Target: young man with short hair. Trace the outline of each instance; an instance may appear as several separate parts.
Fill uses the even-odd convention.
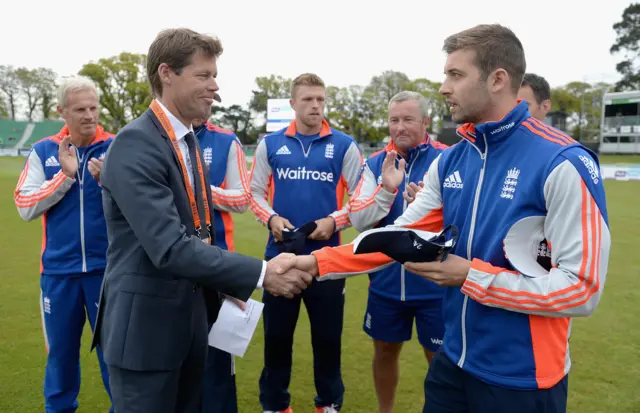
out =
[[[432,361],[425,382],[425,413],[467,412],[472,413],[517,412],[564,413],[566,409],[570,366],[569,345],[572,317],[586,317],[594,312],[602,295],[607,273],[611,240],[603,180],[598,171],[596,154],[561,132],[532,117],[525,102],[518,102],[517,96],[526,67],[523,45],[512,31],[500,25],[480,25],[448,37],[444,42],[446,76],[440,90],[449,104],[454,122],[464,125],[457,129],[462,141],[440,155],[431,165],[425,177],[424,188],[394,225],[437,233],[450,224],[459,228],[459,239],[444,261],[405,263],[406,269],[447,288],[443,300],[445,329],[443,345]],[[393,262],[381,252],[354,256],[352,244],[313,252],[313,257],[296,257],[297,267],[329,279],[342,278],[386,266]],[[404,171],[390,167],[388,181],[404,180]]]
[[[286,231],[292,231],[308,223],[315,223],[316,228],[309,234],[304,246],[298,253],[307,254],[322,247],[340,245],[340,231],[350,226],[347,210],[343,203],[345,190],[350,195],[354,192],[362,164],[362,157],[358,146],[352,137],[331,127],[324,118],[325,96],[324,82],[316,74],[302,74],[293,80],[290,101],[297,117],[288,127],[266,136],[257,147],[251,172],[252,210],[258,220],[270,230],[265,256],[268,261],[280,253],[278,241],[282,241]],[[337,280],[327,283],[312,283],[302,295],[290,300],[264,292],[265,365],[260,380],[260,401],[265,412],[290,412],[290,395],[288,391],[291,375],[293,337],[302,300],[310,317],[314,364],[314,376],[317,393],[315,404],[317,412],[338,412],[343,402],[344,387],[341,376],[341,340],[343,320],[345,280]]]

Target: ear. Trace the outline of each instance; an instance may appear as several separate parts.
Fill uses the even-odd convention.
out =
[[[64,119],[64,117],[63,113],[64,109],[59,105],[57,105],[57,109],[56,107],[57,112],[62,119]]]
[[[174,73],[172,69],[165,63],[163,63],[158,66],[158,74],[160,79],[163,84],[167,84],[169,85],[171,84],[172,76]]]
[[[425,116],[424,124],[427,129],[428,129],[431,123],[431,119],[428,115],[426,118]]]
[[[545,114],[549,112],[551,109],[552,104],[551,100],[547,99],[548,100],[544,100],[541,105],[543,109]]]
[[[291,108],[294,108],[294,101],[295,101],[292,97],[289,101]]]
[[[510,85],[511,81],[509,74],[503,68],[497,68],[489,77],[489,81],[491,86],[491,90],[495,93],[506,89],[510,89]]]

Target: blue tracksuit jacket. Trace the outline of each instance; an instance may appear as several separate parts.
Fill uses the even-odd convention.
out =
[[[340,245],[340,231],[350,226],[347,210],[343,200],[345,189],[350,196],[357,186],[359,173],[362,165],[362,157],[358,146],[352,137],[332,128],[324,119],[321,132],[314,136],[302,136],[297,132],[295,120],[286,128],[266,136],[258,145],[251,172],[252,210],[260,222],[267,226],[271,217],[277,214],[287,219],[297,228],[308,222],[331,216],[335,219],[336,227],[333,235],[328,241],[307,240],[303,255],[325,246]],[[272,258],[280,253],[270,232],[265,255]]]
[[[500,121],[459,127],[458,132],[463,140],[442,154],[433,162],[426,175],[424,188],[394,225],[436,232],[445,225],[454,224],[460,229],[460,237],[452,253],[469,261],[471,265],[462,286],[447,287],[443,302],[445,326],[443,349],[446,356],[468,373],[490,384],[517,389],[550,389],[570,371],[569,341],[572,318],[591,315],[599,303],[606,280],[611,239],[603,182],[596,155],[560,131],[530,117],[526,102],[521,102]],[[354,257],[351,245],[316,252],[321,275],[328,278],[341,278],[388,265],[390,260],[381,254]]]

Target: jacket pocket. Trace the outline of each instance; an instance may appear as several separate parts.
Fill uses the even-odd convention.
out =
[[[174,280],[158,277],[154,277],[132,274],[125,274],[121,284],[121,292],[131,293],[163,298],[172,299],[177,297],[180,284],[178,280]]]
[[[123,342],[122,367],[130,370],[147,371],[172,370],[178,368],[184,360],[191,346],[193,327],[192,315],[194,302],[193,289],[187,289],[185,284],[177,280],[139,275],[127,274],[120,287],[120,294],[130,297],[130,308],[126,318],[125,338]],[[121,319],[125,321],[124,314]]]

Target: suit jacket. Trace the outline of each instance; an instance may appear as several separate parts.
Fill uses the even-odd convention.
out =
[[[150,109],[119,131],[108,151],[101,170],[101,183],[103,187],[103,204],[109,242],[107,253],[107,265],[103,282],[92,348],[100,344],[106,363],[125,369],[143,371],[177,369],[188,353],[192,340],[193,327],[192,317],[197,294],[205,294],[209,324],[213,323],[217,317],[221,302],[219,293],[230,295],[246,301],[255,289],[262,271],[263,261],[224,250],[201,241],[195,234],[193,218],[179,162],[168,137],[154,113]],[[208,202],[212,206],[209,178],[205,173]]]

